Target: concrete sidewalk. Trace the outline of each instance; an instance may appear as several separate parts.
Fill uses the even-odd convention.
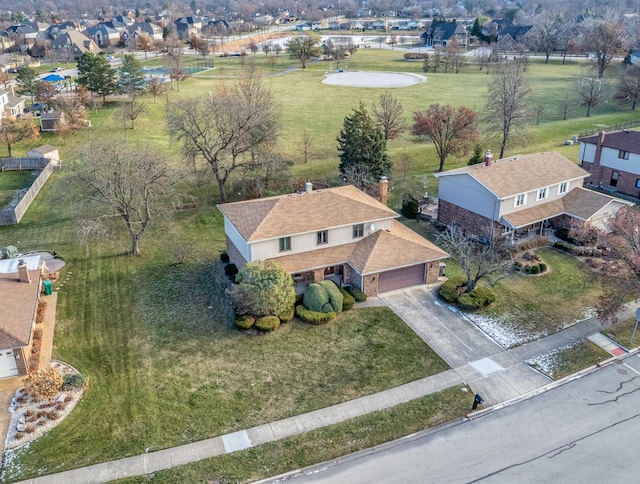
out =
[[[595,319],[585,321],[563,331],[534,342],[509,350],[505,350],[496,345],[474,326],[444,306],[437,306],[438,309],[428,308],[430,314],[435,314],[436,323],[444,327],[441,331],[450,331],[452,327],[461,328],[462,322],[450,323],[458,318],[472,327],[464,328],[465,336],[456,335],[457,342],[449,347],[456,351],[459,345],[466,347],[465,354],[475,343],[471,340],[478,338],[482,340],[477,347],[481,357],[467,361],[450,370],[393,388],[329,407],[232,433],[172,448],[31,479],[21,482],[44,484],[98,484],[122,478],[146,474],[249,448],[341,422],[376,411],[384,409],[452,387],[466,383],[485,399],[485,407],[504,402],[549,385],[552,380],[522,363],[527,359],[581,340],[598,332],[602,328]],[[386,301],[398,307],[406,304],[398,301],[398,295],[386,294],[383,298],[372,300],[369,305],[377,306]],[[418,305],[433,304],[429,299],[429,288],[425,291],[419,290],[412,297]],[[416,311],[405,308],[413,316]]]

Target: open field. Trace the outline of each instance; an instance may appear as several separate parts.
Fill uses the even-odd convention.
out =
[[[246,337],[231,326],[230,307],[224,293],[225,281],[216,262],[224,243],[221,215],[215,210],[216,195],[206,167],[199,167],[198,184],[183,186],[198,206],[194,209],[175,212],[168,221],[154,225],[142,241],[140,258],[126,258],[127,239],[85,243],[78,235],[78,201],[67,196],[68,187],[62,183],[71,174],[63,169],[54,173],[18,226],[0,228],[0,246],[15,244],[22,251],[37,249],[55,250],[67,260],[72,277],[60,290],[54,356],[72,364],[89,377],[90,386],[82,402],[62,425],[18,455],[13,469],[21,468],[20,478],[137,453],[203,438],[327,405],[409,381],[444,369],[443,363],[396,318],[386,310],[362,310],[344,315],[333,325],[316,329],[294,323],[267,337]],[[267,80],[282,107],[283,130],[277,145],[294,163],[293,172],[298,179],[335,179],[338,165],[336,140],[344,118],[359,101],[373,104],[384,90],[326,86],[321,81],[328,63],[313,63],[306,69],[271,77],[265,56],[256,55],[256,62],[264,68]],[[508,153],[556,149],[575,160],[578,148],[561,146],[565,139],[596,124],[633,119],[636,114],[611,103],[595,109],[592,118],[574,117],[562,122],[554,104],[566,92],[574,92],[583,70],[579,64],[545,66],[534,62],[531,68],[531,84],[537,101],[550,100],[539,125],[532,127],[528,143]],[[540,294],[523,303],[522,315],[541,310],[542,320],[561,321],[571,317],[593,297],[586,277],[561,254],[553,254],[548,266],[577,276],[569,282],[547,278],[543,287],[533,278],[498,289],[506,302],[518,294]],[[150,143],[182,164],[177,148],[166,135],[166,100],[177,101],[186,96],[206,96],[221,82],[235,82],[220,76],[236,75],[243,67],[239,58],[216,58],[214,71],[196,75],[153,103],[151,99],[135,130],[127,130],[127,143]],[[460,74],[430,74],[422,85],[392,91],[405,106],[406,119],[432,102],[465,104],[482,112],[489,75],[471,68]],[[90,114],[93,127],[72,136],[66,144],[47,132],[39,142],[21,144],[15,147],[16,156],[46,142],[59,147],[64,162],[73,147],[87,136],[106,134],[117,143],[125,131],[116,101],[109,100],[104,108]],[[418,184],[437,167],[433,147],[405,136],[388,144],[392,160],[405,152],[414,160],[405,184],[397,180],[391,203],[396,206],[405,186]],[[402,51],[360,50],[349,63],[361,70],[403,71],[421,74],[421,64],[402,61]],[[309,454],[328,459],[333,451],[324,429],[318,441],[311,439]],[[304,129],[312,133],[313,143],[310,163],[302,164],[301,142]],[[181,245],[194,248],[186,264],[178,264],[170,252]],[[286,469],[291,458],[286,451],[299,444],[299,440],[275,445]],[[410,425],[399,427],[404,431],[424,424],[419,411],[409,413]],[[299,64],[281,54],[275,71]],[[436,191],[436,179],[428,177],[428,191]],[[450,159],[447,168],[467,161]],[[345,436],[343,448],[348,451],[351,438]],[[310,456],[294,460],[310,464]],[[484,148],[493,148],[497,145],[485,141]]]

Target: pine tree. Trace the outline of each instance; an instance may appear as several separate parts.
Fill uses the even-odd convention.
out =
[[[133,95],[142,93],[146,88],[146,76],[143,70],[142,65],[132,54],[125,55],[121,66],[118,70],[118,76],[117,83],[119,91],[123,93]]]
[[[383,176],[390,176],[392,164],[386,151],[387,147],[383,131],[377,127],[366,109],[365,104],[361,102],[358,108],[353,110],[353,113],[345,118],[343,127],[337,140],[340,153],[340,162],[339,169],[342,176],[350,181],[362,187],[369,183],[375,183]]]
[[[92,53],[84,53],[79,59],[77,64],[78,72],[77,83],[85,87],[93,93],[101,95],[105,99],[107,95],[112,94],[116,89],[115,71],[110,65],[107,59],[102,55],[96,55]]]
[[[476,144],[472,155],[468,161],[469,166],[481,163],[484,161],[483,151],[481,146],[479,145],[481,144]]]

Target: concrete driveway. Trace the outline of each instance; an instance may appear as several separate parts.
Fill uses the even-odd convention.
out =
[[[470,322],[437,298],[438,286],[417,286],[378,295],[379,299],[385,303],[399,316],[442,358],[449,364],[462,380],[470,384],[472,389],[482,395],[486,405],[493,405],[517,397],[547,384],[550,380],[524,363],[521,350],[505,350]],[[582,332],[573,338],[564,338],[559,334],[544,339],[538,354],[542,354],[551,349],[583,337]],[[594,330],[588,329],[590,335]]]
[[[453,368],[460,367],[472,362],[505,351],[501,347],[471,323],[442,302],[437,297],[437,288],[432,286],[418,286],[378,295],[382,300],[397,314],[434,350]]]

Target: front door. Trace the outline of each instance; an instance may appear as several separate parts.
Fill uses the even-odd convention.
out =
[[[612,187],[616,187],[619,176],[619,172],[617,171],[613,171],[611,176],[610,185]]]

